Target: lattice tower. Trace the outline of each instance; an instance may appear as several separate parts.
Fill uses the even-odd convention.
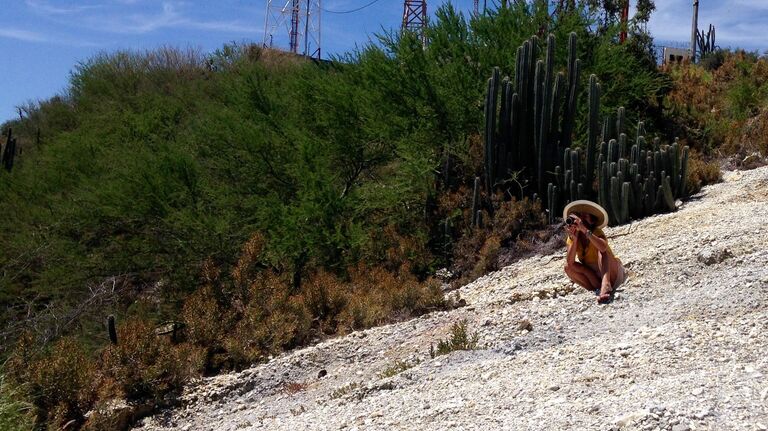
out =
[[[417,34],[418,34],[424,44],[426,44],[426,38],[425,29],[427,21],[427,7],[426,0],[419,1],[415,0],[404,0],[402,30],[412,31]]]
[[[286,41],[290,52],[320,59],[321,51],[321,0],[267,0],[267,5],[263,46],[268,47],[285,46]]]

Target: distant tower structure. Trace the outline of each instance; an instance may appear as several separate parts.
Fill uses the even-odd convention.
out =
[[[620,40],[621,45],[626,41],[627,37],[627,31],[629,11],[629,0],[627,0],[622,8],[621,15],[621,23]]]
[[[287,43],[290,52],[320,59],[321,53],[321,27],[320,22],[321,0],[267,0],[263,47],[272,47]]]
[[[403,31],[408,30],[418,34],[424,44],[426,45],[426,38],[425,29],[427,21],[427,7],[426,0],[419,1],[417,0],[404,0],[402,28]]]
[[[691,41],[690,47],[691,57],[691,61],[695,64],[697,56],[696,49],[696,36],[698,29],[698,20],[699,0],[693,0],[693,13],[692,22]]]
[[[479,13],[479,0],[474,0],[473,5],[473,11],[474,15],[478,15]]]

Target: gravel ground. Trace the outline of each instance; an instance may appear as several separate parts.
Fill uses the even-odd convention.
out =
[[[485,430],[764,430],[768,429],[768,246],[768,167],[749,171],[727,172],[723,183],[706,188],[674,213],[651,217],[627,226],[607,230],[611,245],[630,272],[611,304],[598,306],[592,293],[572,286],[563,274],[564,253],[525,259],[460,288],[457,292],[469,305],[449,312],[438,312],[410,321],[362,331],[288,353],[246,371],[200,380],[185,390],[183,407],[147,418],[138,424],[139,430],[406,430],[429,429]],[[463,319],[478,333],[480,349],[429,358],[430,345],[448,336],[452,324]]]

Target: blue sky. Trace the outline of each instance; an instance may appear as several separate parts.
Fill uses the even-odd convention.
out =
[[[70,72],[76,64],[99,52],[121,49],[150,49],[164,45],[197,48],[205,52],[213,50],[230,41],[263,41],[267,0],[2,0],[0,8],[0,52],[3,56],[3,65],[0,69],[0,122],[15,116],[15,106],[31,101],[48,98],[66,89]],[[762,52],[768,48],[764,33],[768,28],[768,0],[701,0],[699,26],[705,29],[710,22],[717,26],[718,44],[724,47],[741,47]],[[361,44],[383,28],[398,28],[402,14],[402,0],[381,0],[358,12],[350,14],[322,13],[322,48],[324,55],[346,52]],[[648,27],[657,40],[685,41],[690,39],[690,0],[656,0],[657,9]],[[372,0],[322,0],[323,10],[344,11],[368,4]],[[453,4],[462,11],[470,12],[472,0],[454,0]],[[448,1],[427,1],[431,12]]]

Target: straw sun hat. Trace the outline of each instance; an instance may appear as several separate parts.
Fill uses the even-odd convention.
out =
[[[563,209],[563,219],[565,220],[570,213],[578,212],[589,213],[596,217],[596,228],[604,228],[608,223],[608,216],[606,210],[598,204],[588,200],[578,200],[570,203]]]

